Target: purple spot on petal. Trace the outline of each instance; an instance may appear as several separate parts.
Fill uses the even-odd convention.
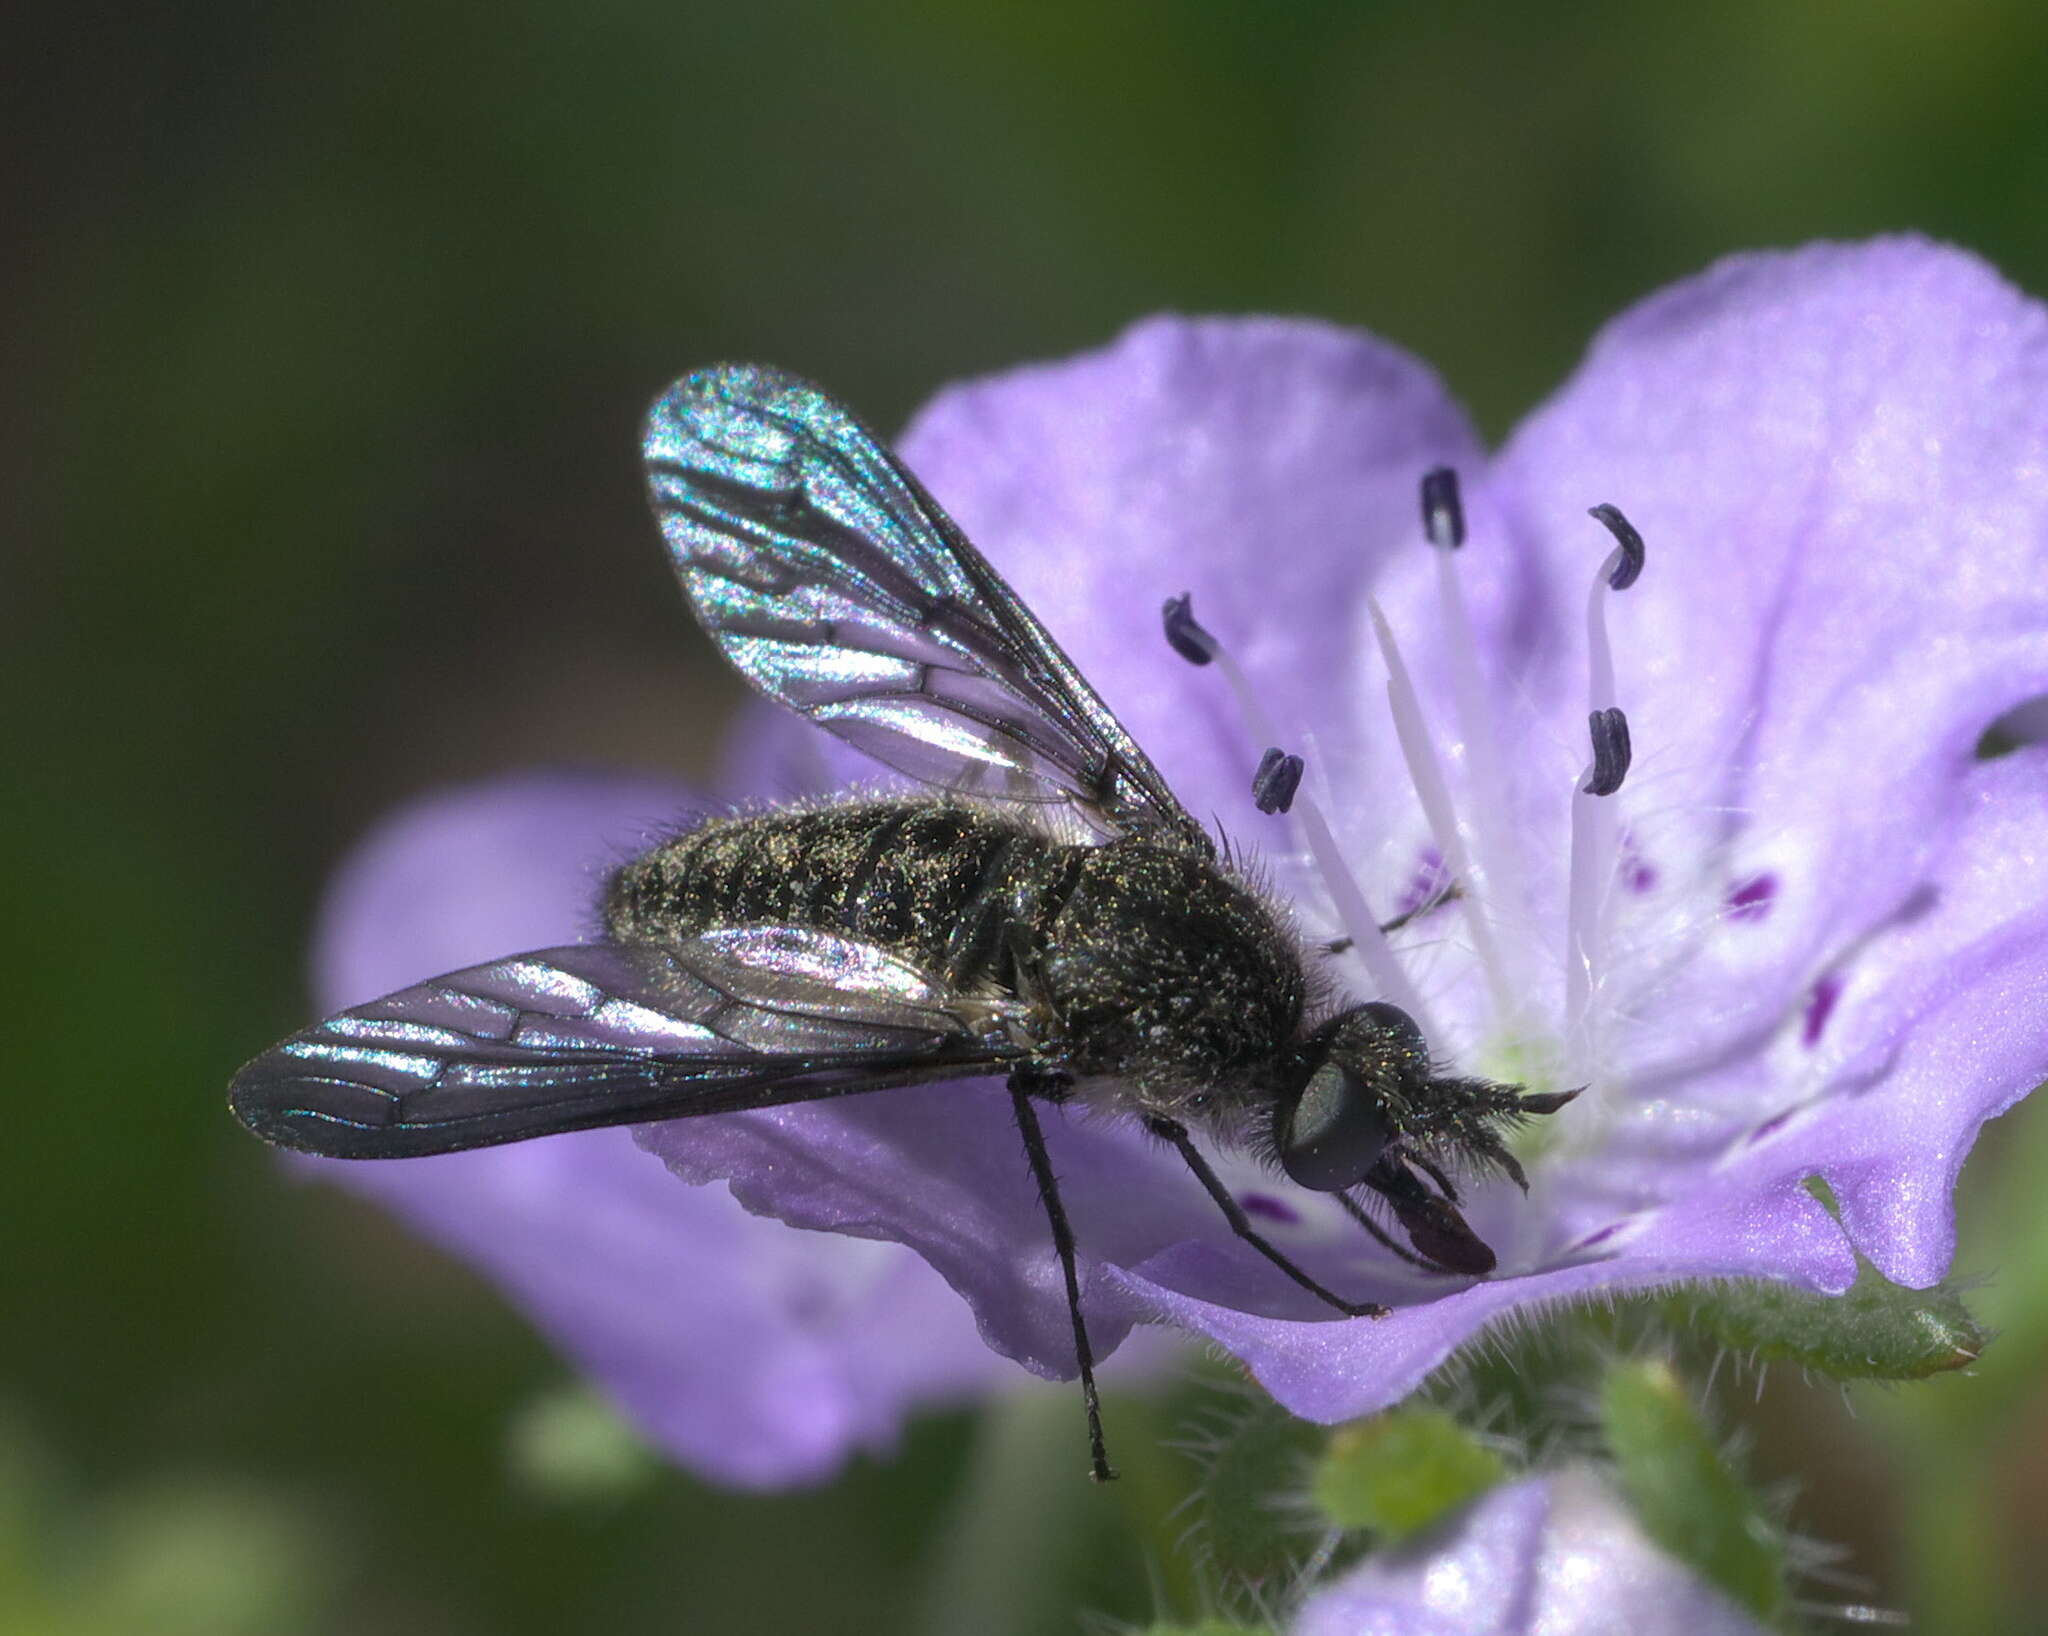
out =
[[[1619,1231],[1621,1223],[1615,1222],[1601,1228],[1583,1238],[1573,1247],[1574,1251],[1590,1249],[1606,1241]]]
[[[1299,1224],[1300,1216],[1294,1208],[1278,1198],[1258,1192],[1243,1194],[1239,1201],[1247,1215],[1285,1225]]]
[[[1766,873],[1752,877],[1736,886],[1730,893],[1726,901],[1732,919],[1747,921],[1759,921],[1766,917],[1778,890],[1778,881],[1775,875]]]
[[[1838,974],[1830,973],[1821,977],[1814,985],[1805,1007],[1802,1029],[1802,1044],[1809,1049],[1817,1044],[1842,991],[1843,981]]]
[[[1767,1120],[1750,1132],[1747,1141],[1751,1146],[1760,1143],[1781,1130],[1793,1117],[1794,1109],[1788,1109]]]
[[[1655,887],[1659,878],[1658,871],[1643,855],[1631,831],[1624,830],[1620,838],[1620,876],[1625,889],[1636,894],[1647,893]]]

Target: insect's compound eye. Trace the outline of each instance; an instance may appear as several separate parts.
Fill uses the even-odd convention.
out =
[[[1358,1183],[1381,1155],[1393,1131],[1379,1099],[1370,1086],[1341,1063],[1331,1061],[1314,1071],[1297,1102],[1280,1110],[1275,1143],[1283,1169],[1296,1184],[1316,1191],[1340,1191]]]

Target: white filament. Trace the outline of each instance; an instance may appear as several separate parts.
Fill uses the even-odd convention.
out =
[[[1477,873],[1463,888],[1497,925],[1526,905],[1512,837],[1504,827],[1513,808],[1494,716],[1488,706],[1472,625],[1463,594],[1460,549],[1436,549],[1437,579],[1457,721],[1465,748],[1468,787],[1472,795],[1468,827]]]
[[[1474,878],[1472,862],[1456,817],[1447,782],[1432,743],[1414,684],[1389,624],[1376,599],[1368,597],[1368,606],[1377,640],[1389,672],[1388,697],[1398,740],[1414,787],[1437,846],[1455,880],[1469,884]],[[1513,993],[1489,920],[1475,892],[1469,888],[1461,900],[1476,953],[1498,1016],[1504,1019],[1512,1014]]]
[[[1573,791],[1571,809],[1565,972],[1565,1067],[1568,1078],[1589,1078],[1604,1054],[1599,1015],[1592,1001],[1602,978],[1612,885],[1617,875],[1618,829],[1610,798],[1588,795],[1583,788],[1593,773],[1589,762]],[[1611,576],[1626,554],[1617,546],[1597,571],[1587,597],[1588,712],[1598,712],[1616,705],[1614,665],[1606,618]]]
[[[1411,1016],[1428,1037],[1435,1037],[1420,994],[1402,966],[1348,864],[1321,807],[1305,784],[1291,808],[1340,925],[1349,938],[1381,996]],[[1222,672],[1252,737],[1262,746],[1283,744],[1277,727],[1229,650],[1211,635],[1208,646],[1213,660]],[[1320,769],[1311,758],[1309,780],[1319,779]]]

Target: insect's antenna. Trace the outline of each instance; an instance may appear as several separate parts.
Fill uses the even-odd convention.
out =
[[[1118,1474],[1108,1463],[1097,1385],[1094,1376],[1092,1349],[1081,1308],[1074,1241],[1045,1145],[1040,1123],[1028,1089],[1028,1075],[1013,1075],[1009,1086],[1016,1118],[1036,1184],[1049,1221],[1066,1288],[1088,1428],[1092,1478],[1099,1483],[1117,1479]]]
[[[1254,784],[1254,799],[1267,811],[1293,811],[1337,915],[1382,995],[1417,1020],[1427,1034],[1432,1033],[1426,1006],[1383,933],[1314,795],[1300,787],[1301,757],[1268,750]],[[1198,666],[1214,664],[1222,674],[1252,735],[1261,743],[1275,746],[1281,736],[1241,667],[1220,640],[1193,616],[1190,593],[1167,600],[1161,609],[1165,638],[1177,654]]]

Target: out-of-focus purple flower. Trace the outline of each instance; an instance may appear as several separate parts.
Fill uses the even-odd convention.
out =
[[[1464,894],[1395,934],[1396,979],[1340,955],[1330,975],[1361,999],[1408,989],[1437,1053],[1454,1070],[1586,1093],[1530,1133],[1531,1195],[1476,1183],[1466,1213],[1501,1256],[1485,1282],[1427,1276],[1391,1261],[1333,1206],[1235,1161],[1224,1170],[1266,1232],[1331,1287],[1396,1308],[1385,1321],[1338,1319],[1238,1242],[1177,1159],[1134,1131],[1049,1111],[1046,1134],[1083,1258],[1084,1301],[1099,1352],[1143,1322],[1175,1323],[1221,1342],[1297,1413],[1339,1419],[1391,1403],[1488,1324],[1572,1297],[1715,1276],[1768,1276],[1839,1292],[1864,1254],[1896,1282],[1927,1285],[1951,1259],[1953,1182],[1978,1128],[2048,1074],[2048,908],[2038,882],[2048,827],[2048,747],[1977,760],[1984,728],[2048,686],[2048,320],[1974,258],[1912,239],[1732,259],[1612,323],[1570,383],[1491,458],[1429,372],[1384,342],[1310,322],[1150,320],[1100,352],[947,390],[898,447],[1089,676],[1186,802],[1252,851],[1313,938],[1348,932],[1291,816],[1256,811],[1250,777],[1265,747],[1210,670],[1185,667],[1159,636],[1159,604],[1182,590],[1238,659],[1329,821],[1375,918],[1414,906],[1449,863]],[[904,1403],[968,1389],[983,1377],[934,1280],[885,1248],[792,1235],[776,1249],[723,1195],[672,1187],[615,1132],[349,1172],[519,1287],[550,1330],[670,1445],[706,1467],[755,1482],[828,1467],[839,1448],[880,1438]],[[987,1342],[1044,1375],[1072,1374],[1072,1340],[1058,1265],[1001,1085],[985,1081],[642,1127],[633,1136],[680,1177],[800,1226],[909,1245],[971,1304]],[[334,1005],[474,959],[557,940],[593,891],[592,846],[615,859],[674,818],[675,794],[589,781],[475,792],[448,821],[518,837],[517,862],[467,873],[399,825],[338,890],[321,996]],[[1456,819],[1426,818],[1391,721],[1375,611],[1403,647]],[[1635,769],[1608,801],[1574,793],[1586,776],[1588,708],[1617,702],[1633,723]],[[1447,556],[1422,544],[1416,484],[1436,465],[1462,471],[1469,543]],[[1610,542],[1584,511],[1616,502],[1649,539],[1649,569],[1623,594],[1591,589]],[[879,782],[878,770],[821,737],[805,751],[841,781]],[[808,727],[780,715],[748,731],[763,766]],[[517,921],[545,864],[556,908]],[[1612,628],[1613,681],[1594,663],[1596,623]],[[1831,1184],[1839,1225],[1804,1184]]]
[[[1764,1628],[1657,1548],[1592,1472],[1576,1469],[1495,1489],[1450,1525],[1406,1547],[1377,1555],[1309,1599],[1289,1628],[1293,1636],[1753,1636]]]
[[[888,1448],[910,1410],[968,1398],[1013,1382],[1017,1373],[982,1344],[966,1309],[922,1259],[897,1244],[799,1233],[747,1213],[724,1188],[682,1188],[620,1128],[441,1157],[380,1163],[297,1160],[308,1172],[353,1187],[487,1270],[650,1439],[705,1476],[734,1486],[773,1487],[828,1478],[853,1450]],[[450,791],[395,814],[356,851],[331,887],[314,956],[317,999],[330,1010],[373,997],[419,977],[520,949],[572,941],[595,933],[594,900],[603,873],[701,806],[684,787],[655,779],[564,773],[525,775]]]
[[[2048,689],[2048,320],[1973,257],[1904,239],[1732,259],[1614,321],[1574,378],[1492,458],[1425,368],[1373,338],[1305,322],[1151,320],[1100,352],[946,390],[916,421],[898,449],[1086,672],[1186,802],[1254,851],[1314,937],[1349,932],[1307,856],[1300,819],[1259,814],[1249,787],[1263,744],[1215,676],[1180,663],[1159,636],[1159,604],[1180,591],[1234,652],[1332,824],[1373,914],[1389,917],[1451,858],[1465,895],[1396,934],[1396,953],[1437,1053],[1458,1071],[1587,1093],[1531,1132],[1532,1195],[1480,1183],[1466,1213],[1502,1258],[1485,1282],[1431,1277],[1393,1263],[1333,1207],[1242,1166],[1229,1172],[1270,1235],[1332,1287],[1397,1309],[1384,1321],[1338,1319],[1236,1241],[1176,1158],[1131,1131],[1054,1115],[1048,1122],[1099,1348],[1156,1319],[1220,1341],[1297,1413],[1339,1419],[1393,1402],[1486,1325],[1563,1299],[1697,1278],[1764,1275],[1840,1292],[1864,1253],[1895,1282],[1925,1286],[1949,1265],[1952,1186],[1977,1128],[2048,1074],[2047,750],[1977,760],[1979,736],[2001,712]],[[973,1304],[991,1343],[1048,1375],[1074,1367],[1059,1273],[999,1084],[983,1082],[641,1129],[639,1139],[689,1182],[725,1179],[753,1210],[913,1245]],[[1457,820],[1432,825],[1402,759],[1369,598],[1404,649]],[[1589,708],[1618,701],[1634,726],[1635,770],[1607,802],[1584,796]],[[1449,557],[1422,544],[1416,485],[1437,464],[1462,471],[1470,541]],[[1618,503],[1649,540],[1649,568],[1627,592],[1592,591],[1611,541],[1585,514],[1593,502]],[[1390,991],[1354,954],[1331,961],[1332,977],[1362,998]],[[1612,630],[1613,682],[1598,678],[1589,608]],[[841,778],[875,781],[876,769],[827,744]],[[1806,1186],[1814,1175],[1833,1186],[1839,1225]]]

